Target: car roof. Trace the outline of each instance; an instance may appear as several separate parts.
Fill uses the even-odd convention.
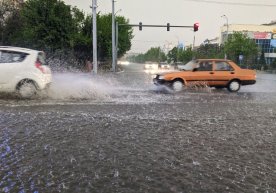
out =
[[[0,46],[0,50],[3,50],[14,51],[27,53],[31,54],[29,53],[33,53],[42,52],[40,51],[27,48],[18,47],[8,46]]]
[[[225,59],[195,59],[198,61],[229,61],[231,60]]]

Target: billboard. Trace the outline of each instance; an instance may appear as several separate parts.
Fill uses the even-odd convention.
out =
[[[263,32],[254,32],[253,35],[254,39],[271,39],[272,36],[271,33]]]

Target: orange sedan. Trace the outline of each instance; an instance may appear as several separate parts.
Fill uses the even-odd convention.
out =
[[[181,91],[185,86],[196,85],[206,85],[211,87],[222,88],[227,88],[231,92],[236,92],[240,89],[241,85],[250,85],[256,83],[256,73],[254,70],[244,69],[241,68],[231,60],[217,59],[197,59],[189,62],[183,66],[178,68],[180,71],[169,72],[158,74],[156,76],[153,80],[154,84],[159,85],[166,85],[172,87],[173,90],[177,91]]]

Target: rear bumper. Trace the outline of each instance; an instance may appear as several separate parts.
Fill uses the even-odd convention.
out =
[[[252,85],[256,83],[256,80],[243,80],[242,82],[241,80],[241,85]]]
[[[43,76],[36,77],[38,78],[35,80],[39,88],[37,88],[41,90],[45,89],[49,88],[49,87],[52,82],[52,75],[50,74],[46,74]]]

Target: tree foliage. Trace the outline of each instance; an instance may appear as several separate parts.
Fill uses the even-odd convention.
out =
[[[83,58],[88,56],[92,57],[92,16],[86,14],[75,7],[72,7],[59,0],[28,0],[16,10],[10,0],[0,0],[0,17],[1,43],[3,45],[11,45],[53,51],[59,50],[70,51],[78,58]],[[99,60],[110,60],[112,56],[112,31],[111,24],[112,14],[107,14],[103,15],[97,14],[98,54]],[[131,47],[131,40],[133,37],[133,32],[130,26],[119,27],[119,41],[118,45],[119,49],[118,55],[119,57],[125,54]],[[117,16],[116,19],[120,24],[128,24],[128,20],[122,16]]]
[[[199,58],[224,58],[224,49],[223,45],[215,44],[202,44],[196,51],[196,57]]]
[[[162,50],[160,47],[154,47],[150,48],[145,54],[140,54],[136,56],[134,56],[130,58],[129,59],[134,62],[140,63],[144,63],[146,61],[158,62],[165,61],[167,60],[166,55]]]
[[[195,53],[190,47],[185,49],[180,48],[176,47],[173,48],[173,49],[169,51],[167,55],[168,61],[169,63],[174,62],[174,63],[177,62],[181,62],[185,63],[189,61],[194,57]]]
[[[0,41],[0,45],[4,45],[5,43],[5,35],[7,34],[6,30],[7,24],[11,19],[14,15],[14,12],[16,12],[18,8],[18,6],[16,6],[16,1],[4,0],[0,0],[0,36],[1,34]]]
[[[257,45],[254,40],[251,39],[244,34],[239,32],[234,32],[234,33],[230,35],[227,41],[224,46],[225,51],[227,54],[229,59],[234,60],[232,61],[238,62],[239,55],[243,55],[244,56],[244,60],[245,62],[249,60],[251,58],[256,56],[259,50]]]

